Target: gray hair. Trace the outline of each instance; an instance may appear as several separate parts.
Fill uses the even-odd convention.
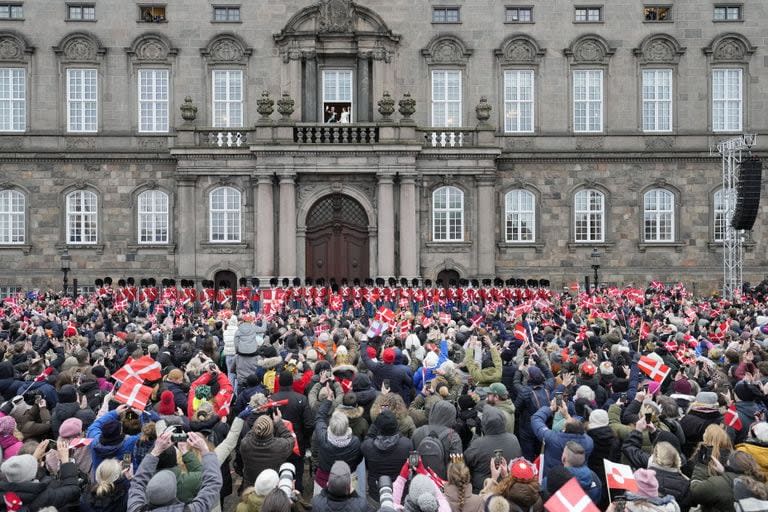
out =
[[[575,393],[575,399],[585,399],[589,401],[595,401],[595,394],[593,390],[589,387],[584,385],[578,387]]]
[[[329,422],[328,427],[329,432],[333,435],[338,437],[345,436],[349,428],[349,424],[348,417],[343,413],[339,411],[335,411],[332,415]]]

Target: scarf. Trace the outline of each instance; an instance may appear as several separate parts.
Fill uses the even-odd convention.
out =
[[[348,446],[351,441],[352,435],[351,428],[348,428],[345,434],[341,436],[337,436],[333,434],[329,431],[327,433],[327,439],[329,443],[335,447],[339,448],[343,448]]]

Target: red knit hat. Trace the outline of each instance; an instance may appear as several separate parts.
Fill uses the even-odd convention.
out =
[[[366,350],[367,354],[370,359],[376,359],[377,356],[375,347],[369,346],[368,346]]]
[[[173,415],[175,412],[175,406],[174,397],[172,392],[168,390],[162,392],[159,403],[156,409],[158,414],[165,415]]]
[[[393,364],[395,360],[395,352],[393,348],[388,348],[383,351],[382,356],[383,362],[386,364]]]
[[[23,505],[23,502],[17,494],[13,492],[5,492],[4,495],[4,499],[6,510],[11,511],[19,511]]]
[[[587,361],[582,364],[580,369],[582,374],[586,375],[591,376],[595,375],[597,369],[591,362]]]
[[[516,479],[519,480],[529,481],[537,478],[538,474],[536,466],[527,460],[521,457],[512,460],[509,464],[509,471],[511,476]]]

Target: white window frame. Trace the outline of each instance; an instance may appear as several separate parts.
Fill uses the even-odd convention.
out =
[[[326,104],[330,104],[349,103],[349,122],[352,123],[355,118],[355,110],[354,106],[355,94],[355,75],[353,69],[343,68],[329,68],[322,70],[321,76],[322,84],[321,119],[325,121]],[[343,90],[341,86],[343,76],[344,81],[349,80],[349,98],[342,97]],[[342,112],[337,110],[335,122],[340,122]],[[329,80],[331,76],[335,76],[334,81]]]
[[[715,5],[713,8],[713,21],[722,22],[728,22],[743,21],[743,5]],[[723,9],[724,17],[720,18],[716,16],[719,9]],[[734,18],[729,16],[734,9],[736,10],[738,16]]]
[[[743,123],[744,103],[743,69],[739,68],[714,68],[712,71],[712,128],[713,132],[738,132],[742,130]],[[735,91],[729,90],[729,75],[738,76],[737,95],[731,95]],[[722,75],[723,87],[723,97],[718,97],[718,93],[716,83],[718,75]],[[738,120],[736,124],[730,122],[731,113],[733,108],[737,108],[737,116]],[[721,117],[717,114],[720,105],[722,109]]]
[[[219,23],[236,23],[241,21],[241,11],[240,6],[225,6],[213,5],[213,21]],[[217,19],[217,13],[222,12],[224,13],[224,19]],[[236,19],[231,19],[230,14],[234,12],[238,13]]]
[[[656,188],[647,191],[643,196],[643,240],[647,243],[670,243],[675,241],[675,195],[671,191],[661,188]],[[652,232],[649,237],[647,226],[648,221],[652,222]],[[669,233],[663,233],[662,226],[669,223]],[[662,203],[668,200],[669,208],[663,208]]]
[[[431,22],[434,24],[456,24],[461,23],[461,16],[460,7],[456,6],[432,6],[432,18]],[[456,12],[456,20],[448,20],[448,12]],[[435,15],[442,12],[442,20],[439,20],[440,16]]]
[[[464,193],[460,188],[453,186],[442,186],[435,190],[432,195],[432,240],[435,242],[464,242]],[[452,192],[458,193],[460,202],[459,207],[451,207],[450,198]],[[436,207],[439,194],[445,194],[444,201],[445,207]],[[438,222],[444,223],[444,236],[438,237]],[[458,234],[454,231],[452,234],[451,225],[452,220],[458,220]]]
[[[139,244],[165,244],[169,243],[169,204],[170,202],[168,194],[161,190],[153,189],[155,190],[146,190],[140,193],[137,198],[137,240]]]
[[[24,193],[18,190],[12,189],[0,190],[0,245],[17,245],[24,244],[26,240],[26,197]]]
[[[241,128],[245,126],[244,111],[244,77],[243,70],[239,69],[215,69],[211,71],[212,127],[223,128]],[[225,84],[225,98],[217,98],[216,87],[217,76],[223,76]],[[221,106],[223,110],[223,116],[230,121],[235,113],[239,115],[240,119],[240,123],[235,123],[228,121],[225,123],[217,119],[217,106]],[[236,80],[239,81],[239,100],[232,92],[233,86]]]
[[[71,133],[94,133],[98,132],[99,111],[98,99],[99,97],[98,70],[94,68],[67,68],[67,105],[67,131]],[[91,95],[85,80],[92,82],[93,88]],[[76,120],[80,121],[80,129],[76,129],[72,123]],[[74,79],[79,80],[79,87],[72,83]],[[92,109],[93,119],[89,119],[89,113]]]
[[[533,6],[506,6],[505,9],[505,23],[522,23],[522,24],[534,22],[533,13]],[[512,19],[511,15],[515,11],[517,15],[517,19]],[[527,13],[527,19],[522,19],[521,13]]]
[[[598,23],[603,21],[603,6],[576,6],[574,13],[574,18],[575,22],[580,23]],[[581,12],[582,10],[584,15],[583,19],[579,19],[580,10]],[[596,19],[591,16],[596,12],[598,17]]]
[[[505,195],[505,217],[504,219],[505,239],[507,243],[536,243],[536,196],[528,190],[524,189],[515,189],[508,191]],[[524,239],[522,235],[524,225],[530,232],[530,237]],[[523,208],[523,203],[530,201],[530,209]],[[512,208],[515,201],[517,204],[517,209]],[[514,235],[516,230],[517,236]]]
[[[67,4],[67,21],[96,21],[95,10],[95,4]],[[86,9],[90,9],[93,14],[93,17],[86,17]],[[78,10],[79,14],[76,16],[72,16],[74,10]]]
[[[463,80],[462,75],[462,70],[456,69],[435,69],[431,71],[431,80],[430,84],[432,105],[431,114],[432,127],[462,127]],[[448,82],[449,76],[454,77],[458,77],[458,90],[459,100],[448,99],[448,95],[449,87]],[[443,85],[440,99],[436,99],[436,91],[435,80],[437,75],[442,75]],[[449,105],[458,105],[458,119],[455,123],[449,115],[448,110]],[[443,103],[445,117],[441,120],[437,118],[435,106]]]
[[[99,205],[97,193],[87,190],[75,190],[66,195],[66,243],[72,245],[94,245],[98,243],[98,211]],[[73,223],[76,224],[81,234],[81,240],[73,240]],[[74,205],[73,202],[76,196],[79,196],[80,202],[83,209],[80,211],[73,210]],[[88,239],[84,239],[87,227],[86,223],[93,223],[92,234]],[[93,208],[89,211],[85,210],[86,198],[92,199]]]
[[[20,20],[24,19],[23,4],[19,3],[0,3],[0,19],[11,20]]]
[[[572,86],[573,96],[572,106],[573,112],[573,131],[576,133],[599,133],[603,132],[604,115],[604,78],[602,69],[576,69],[572,71],[573,88]],[[596,126],[592,124],[590,115],[591,109],[596,104],[599,110],[599,125]],[[594,77],[598,77],[599,99],[591,99],[590,94],[593,87],[592,81]],[[582,103],[585,108],[584,114],[585,118],[582,128],[579,128],[580,124],[577,117],[577,111]],[[577,89],[580,75],[584,77],[584,97],[582,98]]]
[[[605,207],[606,199],[605,194],[596,189],[584,189],[577,191],[574,195],[574,239],[575,243],[604,243],[605,239]],[[580,216],[584,216],[586,223],[586,237],[580,239],[578,224]],[[593,232],[593,219],[599,219],[600,235],[597,238]],[[586,195],[585,203],[587,208],[579,209],[580,196]],[[600,203],[598,208],[592,208],[592,198],[600,197]]]
[[[137,85],[138,131],[142,133],[167,133],[169,129],[169,111],[170,81],[168,69],[156,69],[144,68],[138,70]],[[143,81],[144,77],[149,79],[149,90],[145,91]],[[149,107],[148,116],[144,115],[143,106]],[[146,121],[148,127],[144,127]]]
[[[26,132],[26,69],[21,67],[6,67],[0,69],[0,82],[7,83],[7,96],[0,87],[0,131],[5,132]]]
[[[712,219],[713,225],[712,238],[715,243],[723,243],[727,229],[728,213],[724,189],[721,187],[715,191],[712,197],[713,202],[712,207]]]
[[[226,186],[217,187],[210,191],[209,196],[209,243],[237,243],[241,242],[242,215],[242,196],[240,191],[234,187]],[[214,195],[219,192],[224,193],[223,200],[224,206],[221,208],[214,208]],[[214,225],[224,228],[221,232],[217,234],[218,238],[214,238]],[[227,203],[233,198],[236,208],[229,208]],[[230,225],[229,215],[234,215],[235,224]],[[217,216],[223,216],[223,222],[214,221]]]
[[[644,132],[671,132],[673,128],[673,69],[643,69],[641,86],[642,96],[642,128]],[[665,126],[663,112],[666,107],[668,114],[667,123]],[[666,85],[661,83],[662,77],[668,81]],[[667,89],[665,97],[665,88]]]
[[[535,72],[531,69],[521,69],[517,70],[504,70],[504,127],[505,133],[533,133],[535,124]],[[519,115],[522,108],[526,105],[530,107],[530,126],[523,128],[523,116]],[[520,99],[523,95],[525,85],[523,84],[521,79],[528,76],[530,87],[530,97],[527,99]],[[515,77],[514,88],[509,82]],[[512,112],[516,112],[519,114],[513,117]],[[514,92],[512,97],[507,93]]]

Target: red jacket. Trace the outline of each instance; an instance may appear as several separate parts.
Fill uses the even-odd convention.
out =
[[[230,405],[234,394],[232,385],[227,377],[226,373],[219,372],[217,375],[217,381],[219,389],[218,393],[212,398],[214,413],[222,417],[229,415]],[[188,409],[187,414],[190,419],[194,418],[195,408],[194,410],[195,391],[198,386],[210,384],[212,373],[205,372],[191,384],[188,399]]]

